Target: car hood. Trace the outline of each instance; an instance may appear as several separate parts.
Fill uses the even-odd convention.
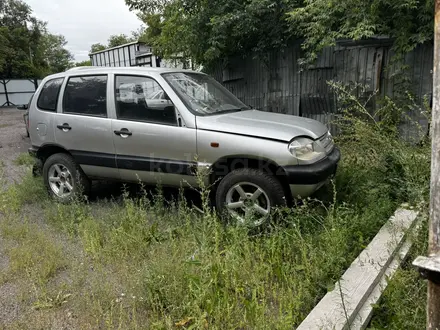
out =
[[[328,130],[326,126],[315,120],[296,116],[252,110],[208,116],[198,116],[196,120],[198,129],[217,131],[243,135],[255,136],[263,138],[287,141],[287,142],[298,136],[307,136],[316,139],[325,134]]]

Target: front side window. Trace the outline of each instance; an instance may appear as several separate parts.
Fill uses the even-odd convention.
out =
[[[66,113],[77,114],[90,116],[107,117],[107,75],[100,75],[98,76],[93,76],[71,77],[68,82],[64,93],[63,104],[63,112]]]
[[[65,78],[56,78],[46,82],[42,89],[37,102],[37,107],[42,110],[51,111],[55,112],[57,107],[58,99],[61,86]]]
[[[175,73],[167,73],[162,75],[193,114],[202,116],[207,115],[214,115],[229,112],[235,112],[245,110],[249,110],[250,108],[244,104],[224,87],[213,78],[204,74],[181,72]]]
[[[116,104],[117,118],[123,120],[138,121],[169,125],[176,125],[176,114],[174,105],[168,98],[159,84],[152,78],[136,76],[116,76]]]

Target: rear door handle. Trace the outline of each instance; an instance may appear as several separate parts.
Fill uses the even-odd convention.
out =
[[[128,129],[124,128],[120,129],[122,130],[115,130],[114,132],[115,134],[120,136],[124,138],[127,138],[128,136],[132,136],[132,131],[131,133]]]
[[[65,123],[61,125],[57,125],[57,128],[64,131],[65,132],[67,132],[72,129],[68,123]]]

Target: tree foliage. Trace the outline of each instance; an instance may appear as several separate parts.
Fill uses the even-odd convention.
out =
[[[108,40],[108,47],[110,48],[115,47],[132,42],[134,41],[133,37],[130,37],[124,34],[120,34],[118,35],[111,35]]]
[[[96,44],[92,44],[90,51],[90,53],[92,53],[102,51],[106,49],[107,47],[104,45],[100,43],[94,43]]]
[[[349,39],[358,40],[380,35],[394,39],[393,47],[399,57],[415,48],[417,44],[423,43],[433,38],[434,6],[434,0],[375,0],[371,1],[355,0],[306,0],[302,6],[294,9],[289,13],[289,20],[293,32],[297,37],[304,38],[303,48],[307,51],[309,61],[315,59],[317,55],[324,47],[333,45],[337,39]]]
[[[280,49],[293,39],[302,39],[307,62],[314,60],[322,48],[334,44],[337,39],[344,38],[357,40],[378,35],[387,36],[394,39],[394,48],[397,54],[402,54],[413,49],[417,44],[431,40],[433,36],[433,0],[269,0],[125,0],[130,9],[135,11],[148,27],[140,39],[154,47],[155,51],[164,57],[171,57],[177,54],[188,56],[197,62],[205,65],[232,55],[245,55],[253,54],[264,58],[270,51]]]
[[[190,57],[197,62],[205,64],[229,55],[254,53],[263,54],[270,50],[284,45],[290,34],[286,17],[290,4],[297,0],[239,0],[235,1],[223,0],[212,1],[200,0],[180,0],[160,1],[159,6],[155,0],[125,0],[132,10],[138,10],[139,16],[146,24],[148,28],[142,40],[154,47],[155,51],[164,57],[171,57],[179,54]]]
[[[72,66],[72,62],[74,58],[72,55],[65,47],[67,44],[65,37],[61,35],[46,34],[43,39],[43,44],[44,56],[46,63],[49,68],[49,72],[61,72]]]
[[[77,62],[75,63],[75,67],[91,66],[92,66],[91,60],[84,60],[86,61]]]
[[[126,4],[129,6],[130,10],[136,10],[147,14],[151,14],[160,13],[164,11],[166,6],[171,2],[173,1],[171,0],[126,0]]]
[[[134,31],[131,36],[127,36],[126,34],[122,34],[112,35],[110,36],[106,45],[99,43],[92,44],[90,51],[90,53],[92,53],[102,51],[106,49],[115,47],[132,42],[138,40],[140,36],[144,33],[144,32],[143,28],[138,31]]]
[[[32,16],[32,10],[27,4],[20,0],[2,0],[0,3],[0,41],[2,46],[0,48],[0,77],[7,78],[23,78],[36,77],[40,78],[52,73],[63,71],[71,65],[72,55],[65,47],[67,43],[63,36],[49,33],[47,29],[47,24]]]

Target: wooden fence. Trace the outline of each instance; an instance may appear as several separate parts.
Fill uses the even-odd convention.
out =
[[[297,61],[303,56],[299,41],[284,49],[269,54],[266,61],[255,58],[230,58],[218,64],[211,74],[245,103],[261,110],[309,117],[328,123],[338,110],[336,97],[327,82],[331,80],[349,84],[357,83],[367,86],[362,93],[359,88],[357,96],[361,99],[367,99],[374,92],[378,93],[372,99],[373,106],[381,97],[388,96],[393,97],[400,91],[407,90],[414,95],[417,103],[422,104],[423,96],[432,97],[432,79],[433,47],[431,43],[418,46],[415,50],[407,54],[402,62],[393,64],[393,55],[390,39],[373,39],[356,42],[350,40],[337,42],[336,46],[327,48],[320,55],[312,68],[303,71]],[[417,111],[410,114],[411,120],[403,117],[401,131],[405,137],[412,135],[414,127],[411,122],[417,122],[426,129],[428,124],[424,116]]]

